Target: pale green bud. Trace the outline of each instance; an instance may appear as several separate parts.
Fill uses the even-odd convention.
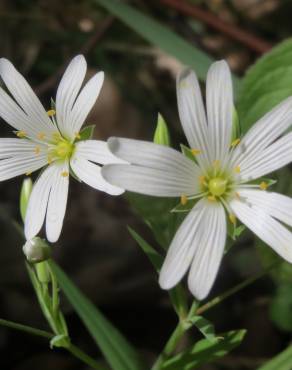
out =
[[[161,115],[162,114],[158,114],[157,124],[154,135],[154,140],[153,138],[154,143],[167,146],[170,146],[170,138],[167,126],[165,121]]]
[[[46,260],[51,257],[50,256],[51,253],[50,248],[46,242],[42,239],[38,237],[34,237],[33,239],[27,240],[23,247],[23,251],[29,263],[38,263]]]
[[[20,211],[23,222],[24,222],[27,208],[28,203],[31,192],[32,191],[33,183],[31,179],[32,178],[28,178],[24,180],[21,188],[20,199]]]

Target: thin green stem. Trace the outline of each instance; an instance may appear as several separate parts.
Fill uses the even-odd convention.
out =
[[[210,301],[200,307],[196,310],[196,315],[199,315],[203,313],[216,305],[220,303],[234,294],[255,282],[257,280],[263,277],[280,263],[277,262],[268,267],[267,269],[261,272],[256,275],[249,278],[228,290],[222,294],[216,297]]]
[[[43,337],[49,339],[53,338],[54,336],[54,334],[49,332],[38,329],[25,325],[13,322],[8,320],[0,319],[0,325],[4,326],[21,331],[34,335]]]
[[[182,322],[179,322],[175,329],[168,340],[163,350],[157,359],[152,367],[152,370],[159,370],[166,359],[172,354],[183,335],[185,331]]]
[[[96,362],[93,358],[89,356],[79,348],[76,346],[72,344],[70,344],[70,345],[67,349],[69,352],[84,363],[96,370],[106,370],[106,368]]]
[[[43,337],[47,339],[52,339],[54,336],[54,334],[49,332],[25,325],[13,322],[8,320],[0,319],[0,325],[7,327],[30,334]],[[67,350],[73,355],[84,363],[96,370],[106,370],[106,368],[98,364],[95,360],[80,349],[74,345],[70,343],[69,347],[65,347],[66,351]]]

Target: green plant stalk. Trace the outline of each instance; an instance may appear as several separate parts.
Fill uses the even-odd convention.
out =
[[[54,334],[46,331],[35,328],[25,325],[13,322],[8,320],[0,319],[0,325],[13,329],[20,331],[37,336],[43,337],[48,339],[52,339],[54,336]],[[69,347],[64,349],[68,350],[72,355],[73,355],[84,363],[96,370],[106,370],[106,368],[98,364],[95,360],[80,349],[74,345],[70,343]]]
[[[177,325],[175,329],[168,340],[163,350],[155,362],[151,369],[154,370],[160,370],[162,365],[167,358],[172,354],[176,347],[186,330],[186,329],[183,324],[183,321],[180,321]]]
[[[200,315],[211,308],[220,303],[234,294],[255,282],[257,280],[263,277],[264,276],[279,264],[279,262],[278,262],[274,264],[273,264],[263,271],[247,279],[218,296],[208,302],[200,307],[196,310],[196,315]]]

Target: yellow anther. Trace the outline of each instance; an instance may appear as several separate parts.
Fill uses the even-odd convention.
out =
[[[233,140],[231,144],[231,146],[232,148],[236,146],[240,143],[240,139],[238,138],[234,140]]]
[[[17,131],[16,134],[17,137],[22,138],[26,137],[27,133],[25,131],[21,130],[19,131]]]
[[[202,185],[204,185],[205,181],[205,176],[201,175],[200,177],[199,175],[199,183]]]
[[[61,134],[58,132],[54,132],[52,135],[53,139],[56,139],[57,140],[61,138]]]
[[[39,132],[37,136],[38,139],[40,140],[44,140],[45,136],[45,133],[43,132]]]
[[[81,139],[81,136],[78,132],[74,134],[76,139]]]
[[[187,204],[188,200],[187,196],[183,194],[182,196],[181,194],[180,201],[181,205],[183,205],[183,206]]]
[[[241,170],[240,167],[241,166],[237,166],[234,168],[234,172],[239,174]]]
[[[229,219],[232,224],[235,225],[236,223],[236,216],[234,214],[230,213],[229,215]]]
[[[180,82],[179,87],[182,88],[188,88],[190,85],[184,80]]]
[[[195,156],[201,153],[201,150],[197,149],[191,149],[192,154]]]
[[[216,201],[216,197],[212,195],[211,195],[206,198],[210,201]]]
[[[57,112],[53,109],[47,111],[47,115],[50,117],[54,116],[56,113]]]
[[[266,190],[268,188],[268,184],[267,183],[263,181],[263,182],[260,183],[259,186],[261,190]]]
[[[25,175],[27,176],[30,176],[32,173],[30,170],[28,173],[27,171]]]
[[[218,168],[220,165],[220,161],[218,160],[214,160],[213,162],[213,166],[216,168]]]
[[[239,200],[240,200],[240,194],[237,192],[235,192],[235,198]]]
[[[39,155],[41,150],[40,146],[36,146],[34,150],[34,153],[37,155]]]
[[[52,158],[48,156],[47,160],[49,165],[50,164],[52,163]]]
[[[61,174],[62,177],[68,177],[69,176],[69,172],[65,171],[64,170]]]

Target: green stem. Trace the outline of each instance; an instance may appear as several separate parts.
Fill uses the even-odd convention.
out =
[[[44,337],[50,339],[54,337],[54,334],[38,329],[25,325],[2,319],[0,319],[0,325],[4,326],[21,331],[34,335]]]
[[[203,313],[216,305],[220,303],[224,300],[228,298],[232,295],[236,293],[264,276],[279,264],[278,262],[277,262],[268,267],[267,269],[261,272],[254,276],[249,278],[228,290],[222,294],[216,297],[210,301],[198,308],[195,315],[199,315]]]
[[[0,319],[0,325],[24,332],[34,335],[43,337],[48,339],[52,339],[54,336],[54,334],[46,331],[35,328],[25,325],[13,322],[8,320]],[[70,343],[69,347],[65,347],[66,351],[67,350],[73,355],[84,363],[96,370],[106,370],[106,368],[98,364],[95,360],[80,349],[74,345]]]
[[[67,348],[66,349],[73,355],[84,363],[91,367],[92,368],[98,370],[106,370],[106,368],[101,365],[99,365],[96,361],[81,350],[76,346],[72,344],[69,344],[71,345]]]
[[[179,322],[166,344],[162,352],[157,359],[152,367],[152,370],[157,370],[161,369],[161,366],[166,359],[172,354],[176,347],[179,341],[182,337],[185,331],[182,322]]]

